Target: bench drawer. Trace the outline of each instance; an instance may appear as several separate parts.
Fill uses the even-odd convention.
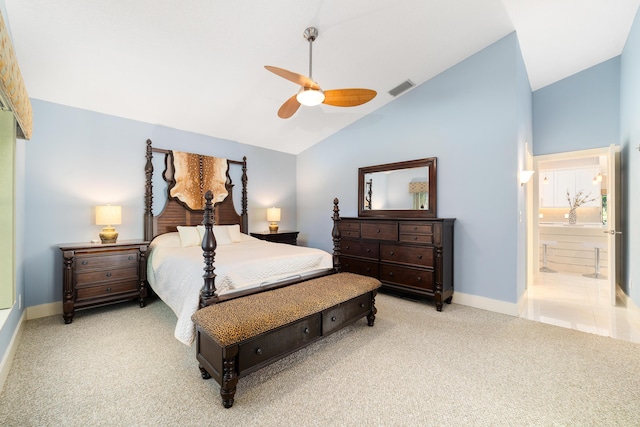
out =
[[[344,325],[360,318],[366,314],[371,310],[371,294],[367,293],[328,309],[322,312],[322,332],[324,336],[343,326]]]
[[[321,318],[319,313],[280,328],[267,332],[248,341],[239,345],[238,368],[238,372],[240,376],[244,375],[244,372],[250,369],[252,371],[269,363],[274,359],[279,358],[296,350],[316,339],[321,335]]]

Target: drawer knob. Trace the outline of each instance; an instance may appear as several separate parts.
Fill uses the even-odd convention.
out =
[[[416,240],[418,240],[418,236],[414,236],[414,240],[418,241]]]
[[[367,267],[366,270],[368,272],[372,271],[371,270],[370,267]]]
[[[414,226],[414,231],[417,231],[418,229],[418,227],[416,226]]]
[[[389,272],[389,276],[393,276],[393,272]]]
[[[418,259],[422,259],[423,257],[422,253],[421,255],[420,253],[418,256]]]
[[[377,233],[380,233],[382,231],[379,229],[377,229]]]
[[[107,289],[106,287],[106,292],[111,292],[112,290],[111,286],[110,288],[109,286]]]
[[[332,322],[335,322],[336,321],[336,317],[334,316],[332,316],[331,319]]]
[[[309,332],[310,332],[308,327],[305,327],[304,331],[303,329],[304,334],[309,334]]]
[[[365,304],[364,303],[360,303],[360,307],[363,308],[365,307]]]
[[[111,272],[107,272],[106,275],[106,277],[111,277],[112,275],[112,273]]]
[[[371,250],[372,249],[368,248],[366,250],[367,253],[371,252]]]
[[[419,282],[422,280],[420,276],[418,276],[417,279],[418,283]]]
[[[261,348],[257,348],[255,351],[255,352],[257,355],[261,355],[263,352]]]
[[[350,248],[347,244],[347,246],[345,246],[345,249],[349,249]]]
[[[390,251],[390,255],[394,255],[394,251]]]
[[[80,263],[83,265],[87,265],[88,263],[88,261],[86,260],[84,260]]]
[[[133,256],[129,256],[128,259],[130,261],[134,259]]]

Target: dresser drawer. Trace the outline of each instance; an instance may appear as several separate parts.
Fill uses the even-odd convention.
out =
[[[121,293],[132,292],[138,292],[139,281],[135,280],[130,280],[132,281],[121,282],[113,284],[107,284],[95,286],[79,288],[77,290],[77,301],[79,304],[82,300],[103,297],[111,297]]]
[[[338,225],[340,231],[341,237],[346,237],[359,238],[360,236],[361,223],[356,221],[349,221],[341,220]]]
[[[398,240],[398,224],[394,222],[390,222],[388,223],[362,223],[361,230],[361,237],[366,239],[387,240]]]
[[[433,224],[413,223],[400,223],[399,227],[400,231],[400,234],[433,234]]]
[[[401,245],[395,244],[381,243],[380,248],[380,257],[381,261],[399,263],[421,267],[433,268],[435,264],[435,248],[428,246]]]
[[[347,257],[340,257],[342,271],[347,272],[378,278],[379,270],[379,265],[377,261],[369,261]]]
[[[350,255],[373,259],[377,260],[379,255],[379,242],[366,241],[349,239],[342,239],[340,246],[340,253],[346,255]]]
[[[417,234],[400,234],[399,241],[401,242],[414,243],[429,244],[433,244],[433,235]]]
[[[131,250],[129,251],[122,251],[110,253],[95,253],[77,254],[74,267],[76,271],[86,271],[107,268],[115,268],[131,266],[137,266],[138,262],[139,250]]]
[[[240,376],[246,370],[259,365],[266,364],[272,359],[289,353],[303,346],[321,335],[321,315],[318,313],[276,330],[270,331],[239,345],[238,368]]]
[[[339,328],[345,324],[362,317],[371,310],[371,297],[370,293],[367,293],[326,310],[322,314],[322,332],[324,336]]]
[[[381,264],[380,279],[383,282],[417,288],[424,290],[434,291],[435,276],[435,272],[430,270],[424,270],[413,268],[393,265]]]
[[[120,268],[103,270],[99,271],[77,272],[75,286],[78,288],[89,286],[103,282],[111,282],[129,279],[138,279],[138,265],[136,264],[135,266],[127,268]]]

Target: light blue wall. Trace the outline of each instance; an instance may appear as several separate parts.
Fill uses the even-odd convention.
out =
[[[530,116],[526,119],[530,95],[523,94],[522,67],[515,33],[502,39],[329,138],[298,155],[298,223],[302,240],[313,246],[331,250],[331,211],[333,197],[339,197],[342,216],[357,216],[357,168],[364,166],[428,157],[437,157],[438,217],[456,217],[454,253],[456,291],[512,303],[517,302],[516,272],[517,268],[518,194],[517,173],[520,135],[530,133]]]
[[[623,182],[623,197],[626,206],[624,208],[625,235],[623,239],[626,249],[626,283],[628,294],[639,307],[640,305],[640,10],[636,15],[633,25],[621,56],[621,116],[620,120],[621,136],[620,140],[621,150]]]
[[[120,239],[134,239],[143,237],[145,141],[151,139],[155,147],[203,154],[240,160],[245,155],[248,160],[249,198],[249,230],[267,230],[266,208],[276,204],[283,209],[281,228],[295,229],[296,188],[295,184],[296,158],[292,155],[159,126],[120,118],[33,99],[34,125],[33,138],[26,143],[25,222],[28,224],[24,238],[25,266],[24,278],[27,306],[33,306],[62,300],[62,263],[58,244],[88,241],[97,237],[101,227],[94,224],[94,205],[109,203],[122,205],[122,225],[116,226]],[[155,198],[154,207],[159,206]]]
[[[540,155],[603,147],[619,143],[620,133],[620,56],[604,62],[538,90],[533,93],[533,121],[534,155]]]

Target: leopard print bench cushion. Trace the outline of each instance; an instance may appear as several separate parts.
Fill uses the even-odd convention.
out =
[[[192,316],[192,321],[222,346],[226,346],[234,344],[268,331],[293,322],[379,288],[382,284],[377,279],[350,273],[338,273],[281,288],[244,297],[209,306],[199,310]]]

